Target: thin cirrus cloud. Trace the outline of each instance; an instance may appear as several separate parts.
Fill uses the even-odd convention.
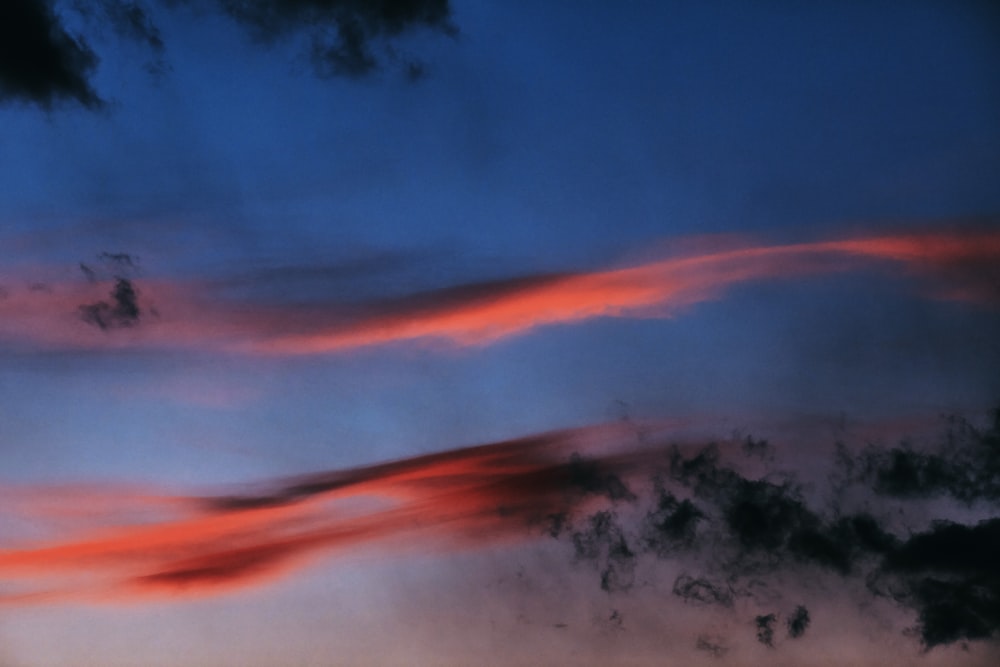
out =
[[[388,299],[372,299],[365,302],[280,303],[228,299],[206,284],[116,277],[114,281],[90,281],[86,284],[47,284],[46,290],[8,289],[0,302],[0,337],[12,344],[83,349],[148,348],[188,348],[262,355],[301,355],[334,353],[369,346],[408,342],[442,340],[460,346],[485,345],[547,325],[578,323],[600,317],[641,318],[673,316],[694,304],[721,298],[728,288],[745,283],[878,268],[894,270],[917,280],[932,297],[994,305],[1000,302],[996,268],[1000,255],[1000,235],[994,232],[945,232],[889,235],[781,245],[748,244],[715,251],[680,255],[621,268],[590,272],[528,275],[490,282],[470,283]]]

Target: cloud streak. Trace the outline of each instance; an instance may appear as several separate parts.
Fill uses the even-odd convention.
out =
[[[972,473],[996,476],[1000,429],[1000,409],[985,428],[952,417],[938,444],[921,447],[920,456],[933,457],[948,449],[958,462],[947,485],[929,485],[920,493],[885,481],[901,475],[895,448],[869,446],[852,453],[840,446],[828,461],[813,457],[808,470],[784,469],[767,442],[747,438],[707,443],[672,441],[661,427],[652,427],[639,438],[629,424],[602,425],[546,433],[367,466],[287,477],[207,495],[170,495],[135,486],[92,485],[0,488],[5,525],[19,521],[35,527],[26,534],[8,530],[0,547],[0,603],[12,606],[73,600],[110,603],[206,595],[270,583],[324,557],[365,548],[384,548],[400,554],[422,550],[485,549],[504,542],[556,539],[566,544],[567,565],[595,566],[594,590],[616,599],[649,585],[650,576],[674,582],[659,593],[682,604],[729,616],[744,615],[749,637],[771,649],[828,630],[799,597],[808,585],[854,590],[860,614],[875,600],[895,605],[915,622],[913,633],[924,648],[1000,638],[1000,519],[996,518],[997,499]],[[703,634],[696,648],[717,656],[729,651],[726,643]],[[805,474],[828,481],[823,493],[809,487]],[[938,502],[945,496],[961,504],[949,510]]]
[[[114,302],[81,299],[76,306],[105,302],[114,322],[135,324],[140,309],[134,284],[106,286],[92,280],[87,292],[79,285],[58,285],[50,295],[13,295],[0,302],[4,322],[0,335],[44,345],[86,348],[146,347],[206,349],[256,355],[302,355],[335,353],[364,347],[409,342],[445,341],[460,346],[482,346],[545,326],[574,324],[597,318],[649,318],[674,316],[698,303],[719,299],[732,287],[756,281],[783,280],[850,271],[894,270],[918,281],[932,297],[994,305],[1000,303],[994,267],[1000,260],[1000,234],[991,231],[887,235],[784,245],[749,244],[715,251],[681,255],[621,268],[593,272],[528,275],[489,282],[469,283],[387,299],[370,299],[364,302],[334,301],[280,304],[221,296],[211,285],[194,282],[144,281],[141,290],[158,315],[148,326],[134,326],[128,336],[114,335],[98,336],[65,322],[66,294],[91,293],[101,288],[112,293]]]
[[[422,546],[443,542],[468,546],[540,534],[552,516],[572,514],[589,498],[613,495],[624,485],[618,476],[638,464],[642,456],[609,454],[586,462],[568,451],[620,441],[629,435],[622,427],[595,427],[551,433],[361,468],[302,476],[278,481],[246,492],[205,497],[175,497],[82,487],[71,491],[35,489],[10,491],[6,494],[46,505],[43,515],[61,514],[49,496],[98,510],[73,527],[57,521],[57,536],[32,539],[0,549],[0,579],[15,586],[16,593],[0,597],[9,603],[81,597],[100,600],[126,599],[144,595],[211,592],[273,578],[317,555],[379,541],[404,539]],[[131,496],[131,522],[110,512],[107,499]],[[6,506],[21,516],[39,516],[21,503]]]

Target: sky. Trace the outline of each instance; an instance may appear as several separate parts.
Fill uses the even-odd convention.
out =
[[[15,0],[0,6],[0,667],[76,665],[994,665],[1000,653],[1000,80],[1000,11],[993,2],[798,2],[350,0]]]

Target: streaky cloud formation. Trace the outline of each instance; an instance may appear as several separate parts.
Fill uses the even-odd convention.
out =
[[[249,344],[249,348],[264,352],[291,354],[319,353],[368,345],[426,338],[446,338],[462,345],[482,345],[544,325],[578,322],[598,317],[665,317],[698,303],[719,298],[727,287],[755,280],[788,278],[856,268],[851,260],[882,260],[896,263],[933,283],[938,294],[947,298],[969,298],[970,292],[950,293],[943,270],[1000,258],[1000,235],[993,233],[889,236],[775,246],[757,245],[663,260],[621,269],[584,273],[543,276],[432,293],[418,295],[387,305],[375,305],[371,314],[358,316],[357,320],[310,333],[276,334],[269,340]],[[993,305],[998,302],[984,288],[975,294]]]
[[[138,520],[68,531],[69,537],[36,540],[0,549],[0,580],[27,583],[32,589],[0,598],[9,602],[81,597],[108,600],[161,593],[201,593],[228,586],[243,586],[281,574],[319,553],[395,538],[423,544],[444,540],[470,545],[542,533],[542,526],[556,514],[572,514],[587,497],[614,496],[624,483],[616,476],[639,464],[646,454],[607,455],[588,464],[568,455],[571,450],[619,441],[628,436],[627,428],[608,426],[557,432],[350,470],[316,474],[283,480],[258,491],[209,497],[178,497],[167,503],[162,495],[133,496]],[[169,518],[144,519],[165,508],[174,512]],[[79,500],[82,491],[62,496]],[[104,489],[100,496],[116,495]],[[35,489],[36,499],[45,492]]]
[[[156,304],[157,320],[128,337],[96,336],[66,322],[66,299],[78,298],[88,314],[96,300],[82,297],[102,286],[91,279],[89,286],[61,285],[46,299],[36,295],[29,307],[15,295],[0,303],[4,321],[0,334],[39,346],[82,348],[144,347],[205,349],[257,355],[301,355],[334,353],[375,345],[442,340],[461,346],[485,345],[544,326],[577,323],[600,317],[671,317],[696,304],[721,298],[729,287],[752,281],[790,279],[855,270],[894,269],[921,282],[932,297],[994,305],[1000,303],[991,271],[978,272],[977,268],[1000,263],[1000,235],[992,231],[885,235],[782,245],[749,244],[720,250],[675,256],[630,267],[585,273],[535,274],[488,282],[475,282],[388,299],[373,298],[361,303],[337,301],[281,304],[220,296],[207,283],[154,280],[144,282],[142,290]],[[111,284],[112,301],[103,301],[110,317],[96,319],[113,323],[132,323],[137,315],[136,284]]]
[[[0,490],[12,517],[55,517],[53,536],[6,539],[0,552],[1,602],[10,605],[67,600],[113,602],[171,596],[207,595],[266,583],[290,574],[322,555],[381,545],[396,554],[426,548],[484,549],[509,540],[562,540],[572,547],[565,555],[572,563],[597,565],[597,587],[609,596],[626,596],[641,585],[636,573],[648,563],[670,562],[681,569],[663,594],[729,615],[752,613],[747,622],[761,644],[779,651],[783,643],[823,630],[805,604],[794,603],[807,579],[814,586],[829,574],[832,586],[857,590],[859,615],[874,600],[889,601],[916,621],[914,632],[925,651],[950,643],[1000,640],[1000,522],[994,497],[975,496],[973,518],[961,518],[913,495],[874,510],[893,490],[870,482],[893,472],[872,456],[872,446],[849,456],[842,448],[825,464],[833,495],[808,492],[800,471],[779,468],[777,459],[753,475],[741,469],[761,446],[746,448],[746,438],[706,444],[673,442],[663,431],[647,432],[641,440],[630,425],[614,424],[558,431],[357,468],[300,475],[214,495],[171,496],[130,487],[23,488]],[[984,428],[952,417],[942,437],[969,466],[988,467],[1000,440],[1000,412]],[[698,636],[696,648],[717,657],[729,652],[727,644],[707,633]],[[864,476],[845,477],[843,467],[866,465]],[[58,508],[67,503],[93,508],[92,512]]]

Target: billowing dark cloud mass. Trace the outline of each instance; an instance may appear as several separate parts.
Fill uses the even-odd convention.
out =
[[[928,451],[917,451],[905,442],[889,449],[870,447],[850,471],[862,480],[871,483],[879,494],[900,498],[924,498],[949,496],[964,503],[971,503],[982,500],[1000,502],[1000,434],[994,431],[983,433],[974,428],[965,420],[952,418],[946,439],[935,448]]]
[[[817,470],[828,469],[830,503],[794,473],[781,470],[769,455],[764,474],[749,474],[741,468],[736,453],[759,462],[767,443],[751,440],[708,445],[694,451],[674,446],[665,456],[652,480],[651,492],[639,495],[640,517],[631,524],[605,509],[564,528],[577,558],[598,564],[600,588],[623,595],[632,584],[634,572],[644,556],[695,564],[697,571],[682,571],[674,580],[671,593],[688,604],[717,607],[735,613],[739,599],[764,607],[750,620],[760,644],[779,649],[778,622],[785,624],[788,639],[801,638],[813,620],[804,604],[789,610],[767,609],[786,587],[811,572],[832,574],[843,582],[853,582],[871,598],[888,600],[911,612],[916,621],[915,633],[925,650],[957,642],[1000,638],[1000,518],[996,517],[1000,471],[1000,409],[985,429],[959,417],[949,417],[939,443],[921,446],[906,442],[886,448],[871,444],[854,454],[841,446],[831,461],[817,464]],[[941,515],[934,503],[949,499],[980,518],[962,521]],[[699,641],[698,648],[717,655],[713,643]],[[873,510],[882,500],[893,502],[882,511]]]
[[[144,68],[156,77],[170,69],[166,59],[167,47],[148,4],[135,0],[8,0],[0,4],[0,102],[19,102],[49,110],[62,102],[75,103],[91,110],[105,106],[91,80],[100,60],[85,36],[68,32],[65,11],[81,18],[88,31],[99,34],[106,27],[118,37],[144,45],[152,55]],[[457,32],[452,22],[449,0],[396,0],[373,2],[359,0],[152,0],[158,7],[173,9],[186,5],[204,11],[220,11],[248,29],[261,45],[280,40],[303,39],[316,73],[324,77],[363,77],[387,64],[397,66],[411,79],[419,78],[427,68],[418,58],[402,53],[392,42],[402,34],[421,27],[453,35]]]
[[[70,101],[92,109],[102,106],[102,101],[91,85],[90,78],[98,62],[98,58],[83,38],[69,34],[54,10],[52,0],[5,0],[0,6],[0,102],[18,102],[50,109],[60,102]]]

